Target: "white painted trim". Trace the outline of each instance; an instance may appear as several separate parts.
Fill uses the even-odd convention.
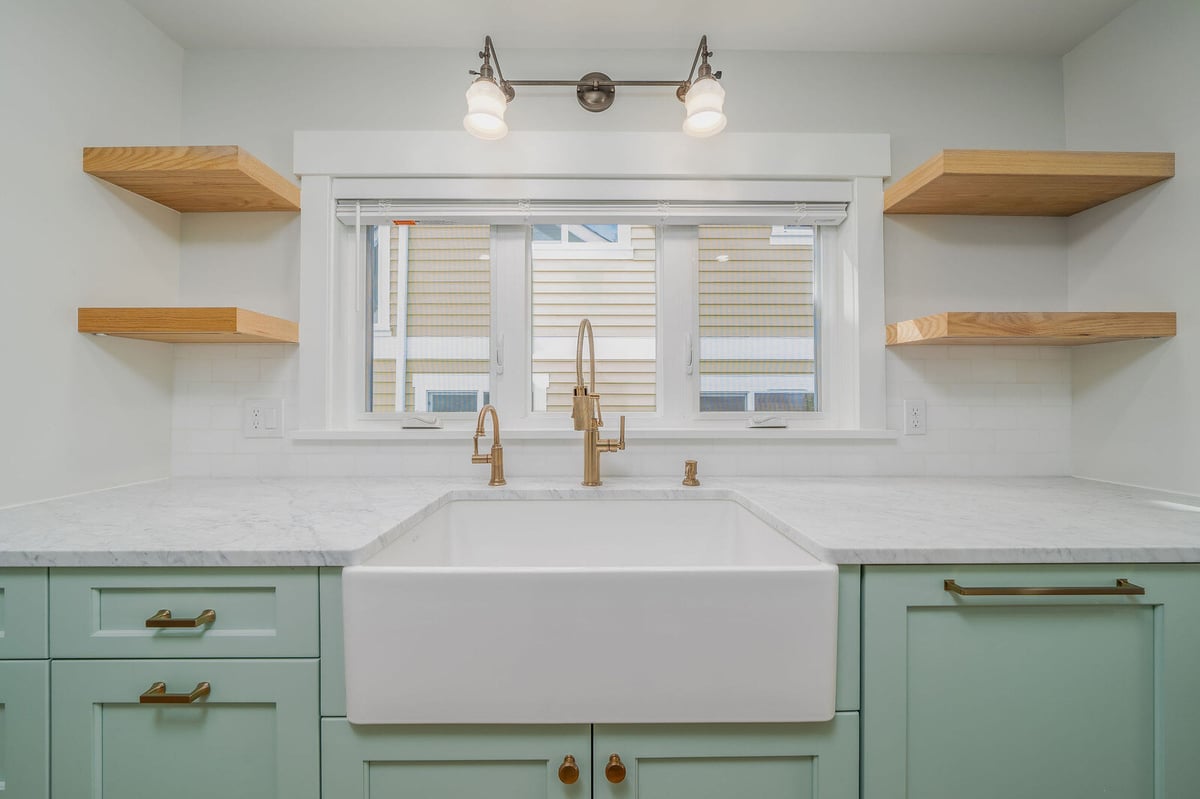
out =
[[[375,279],[377,290],[376,301],[374,311],[375,318],[373,328],[377,335],[391,336],[390,259],[390,240],[391,228],[386,226],[377,226],[376,231],[376,249]]]
[[[596,338],[597,361],[605,359],[636,360],[654,360],[656,356],[656,337],[605,337]],[[577,346],[577,336],[569,337],[534,337],[533,342],[533,360],[574,360]]]
[[[892,441],[900,437],[899,431],[777,428],[749,429],[745,427],[745,413],[740,422],[713,421],[691,428],[643,428],[636,426],[631,416],[627,425],[631,444],[636,441],[690,441],[699,444],[714,440],[725,440],[739,442],[761,442],[795,440],[827,441],[834,440],[877,441]],[[446,420],[447,428],[436,430],[401,429],[379,429],[295,430],[288,437],[299,442],[344,441],[404,441],[439,442],[457,445],[473,436],[475,428],[475,419],[457,421]],[[508,441],[556,441],[578,443],[581,434],[572,430],[568,419],[564,426],[552,428],[503,428],[503,438]]]
[[[798,197],[812,203],[847,203],[853,198],[852,187],[848,179],[770,180],[652,179],[623,179],[564,177],[539,179],[518,177],[506,178],[447,177],[436,178],[334,178],[333,189],[335,199],[344,201],[368,198],[418,198],[425,201],[439,201],[471,199],[493,201],[520,201],[535,198],[544,201],[577,201],[591,203],[668,199],[678,202],[766,203],[773,202],[794,202]]]
[[[439,131],[297,131],[294,135],[293,171],[298,175],[397,177],[498,177],[709,178],[742,179],[889,177],[891,173],[890,136],[886,134],[842,133],[730,133],[707,139],[695,139],[673,132],[516,131],[500,141],[481,141],[460,130]]]

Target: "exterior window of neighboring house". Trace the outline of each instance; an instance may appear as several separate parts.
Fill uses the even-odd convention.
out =
[[[597,390],[603,395],[603,412],[620,413],[655,412],[657,405],[657,230],[650,225],[576,225],[538,224],[532,226],[531,266],[532,316],[532,411],[570,412],[572,391],[576,380],[575,359],[578,324],[585,317],[591,320],[595,337]]]
[[[436,413],[475,412],[488,401],[490,386],[489,358],[491,319],[490,227],[486,225],[431,225],[409,226],[374,225],[366,228],[368,261],[372,287],[373,329],[369,339],[371,369],[367,411],[389,413]]]
[[[699,409],[701,413],[806,412],[818,409],[816,339],[818,327],[815,286],[813,228],[798,226],[751,226],[701,225],[698,234],[699,268]]]

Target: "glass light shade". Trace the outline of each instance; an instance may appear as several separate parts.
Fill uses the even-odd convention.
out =
[[[727,122],[723,109],[725,90],[715,78],[707,77],[698,80],[691,86],[685,97],[686,117],[683,126],[684,133],[696,137],[707,137],[715,135],[723,130]]]
[[[472,82],[466,93],[468,108],[463,120],[464,128],[475,137],[487,140],[497,140],[507,135],[508,127],[503,118],[507,107],[507,99],[503,91],[494,81],[483,79]]]

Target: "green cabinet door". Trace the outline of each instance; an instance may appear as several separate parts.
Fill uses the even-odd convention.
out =
[[[319,739],[317,662],[313,660],[82,660],[52,662],[51,782],[54,799],[314,799],[319,795]],[[167,692],[187,694],[201,681],[211,684],[211,694],[190,704],[141,704],[138,697],[156,682],[165,682]]]
[[[859,713],[842,712],[829,722],[805,724],[639,725],[596,725],[593,748],[594,799],[730,799],[736,796],[757,799],[859,799]],[[606,775],[606,766],[614,754],[625,768],[624,779],[614,784]]]
[[[326,799],[563,799],[588,799],[590,732],[588,725],[540,726],[427,726],[351,725],[344,719],[327,718],[322,721],[322,796]],[[578,766],[578,778],[570,785],[559,779],[559,768],[569,754]]]
[[[49,665],[47,661],[0,661],[0,799],[45,799],[48,795],[48,767],[49,759],[48,718],[49,710],[48,679]]]
[[[1197,796],[1200,775],[1196,746],[1200,738],[1200,568],[1192,566],[1063,566],[866,567],[863,576],[863,799],[1012,799],[1019,796],[1088,799],[1101,796],[1176,799]],[[960,595],[945,589],[947,578],[966,588],[1063,587],[1114,587],[1121,577],[1145,588],[1145,595]]]

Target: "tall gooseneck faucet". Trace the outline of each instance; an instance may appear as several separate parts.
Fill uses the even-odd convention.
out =
[[[598,486],[602,484],[600,477],[600,453],[625,450],[625,415],[620,417],[620,439],[600,439],[599,430],[603,425],[600,397],[595,390],[595,350],[594,333],[589,319],[583,318],[580,323],[578,331],[576,361],[577,382],[572,396],[572,418],[575,430],[584,432],[584,473],[582,486]],[[583,378],[583,346],[585,331],[589,342],[589,383],[585,384]]]
[[[503,453],[498,413],[493,405],[487,404],[481,408],[477,420],[477,427],[474,437],[474,451],[470,462],[477,464],[491,464],[490,486],[502,486],[506,484],[503,466]],[[489,453],[485,455],[479,453],[479,438],[485,434],[485,415],[490,412],[492,421],[493,437],[493,443]]]

